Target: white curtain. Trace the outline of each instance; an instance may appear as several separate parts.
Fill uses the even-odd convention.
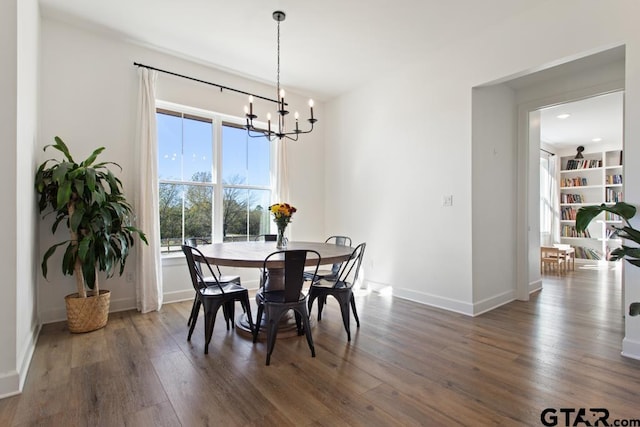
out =
[[[136,287],[137,309],[143,313],[159,310],[162,304],[162,285],[159,214],[157,156],[157,136],[155,102],[155,85],[158,72],[139,66],[138,128],[136,142],[138,146],[137,166],[139,166],[138,189],[136,200],[137,225],[145,232],[149,245],[142,244],[137,256],[137,276]]]
[[[560,243],[560,216],[558,175],[557,158],[558,156],[554,155],[550,155],[548,160],[549,162],[549,169],[550,191],[549,198],[551,205],[551,241],[554,243]]]
[[[272,203],[288,203],[293,204],[289,199],[289,187],[286,148],[287,145],[284,139],[275,139],[275,155],[276,159],[275,166],[275,190],[272,194]],[[285,236],[290,237],[291,224],[285,229]]]
[[[288,172],[286,148],[286,143],[284,139],[275,139],[276,149],[276,180],[275,191],[272,197],[272,203],[292,203],[289,199],[289,187]]]

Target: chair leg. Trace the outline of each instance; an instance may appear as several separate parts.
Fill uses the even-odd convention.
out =
[[[345,295],[341,295],[338,299],[342,316],[344,326],[348,337],[348,341],[351,341],[350,330],[350,306],[349,308],[350,303],[349,298]]]
[[[252,334],[253,336],[255,333],[256,328],[253,322],[251,311],[250,303],[248,295],[248,292],[245,294],[239,299],[244,312],[245,314],[246,312],[247,319],[249,323]]]
[[[262,318],[264,310],[264,306],[265,305],[261,304],[258,305],[256,322],[254,329],[253,336],[253,343],[256,343],[258,335],[261,322],[262,322]]]
[[[188,318],[187,326],[191,326],[191,322],[193,321],[194,317],[197,317],[196,307],[198,300],[198,299],[197,295],[195,295],[191,311],[189,319]]]
[[[318,311],[317,320],[319,321],[321,320],[323,308],[326,302],[326,295],[320,295],[318,298]]]
[[[315,357],[315,349],[311,333],[311,330],[309,318],[309,313],[299,313],[300,316],[304,325],[304,328],[307,341],[311,351],[312,357]]]
[[[222,304],[223,313],[227,330],[229,330],[229,307],[227,302],[226,302]]]
[[[296,323],[297,331],[297,335],[300,336],[304,334],[304,329],[302,325],[302,322],[300,313],[296,310],[294,310],[294,314]]]
[[[277,335],[278,327],[279,316],[274,316],[274,312],[275,310],[271,307],[267,307],[266,310],[267,337],[267,348],[266,365],[268,366],[270,363],[270,358],[274,348]]]
[[[194,306],[192,309],[193,317],[192,317],[187,340],[190,341],[193,332],[196,324],[201,304],[201,302],[196,296],[196,300],[194,302]]]
[[[225,318],[227,329],[228,330],[230,330],[229,324],[231,325],[231,329],[235,327],[235,300],[230,300],[225,303],[224,307],[226,310]]]
[[[360,327],[360,323],[356,308],[355,299],[353,293],[351,293],[350,302],[354,317],[356,321],[358,329]]]
[[[317,295],[313,290],[313,288],[310,289],[308,296],[308,301],[307,303],[309,315],[311,315],[313,302],[317,297]]]
[[[220,306],[220,303],[214,302],[209,300],[205,300],[204,304],[205,312],[205,349],[204,354],[208,354],[208,350],[209,344],[211,340],[213,330],[215,323],[215,318],[218,310]]]

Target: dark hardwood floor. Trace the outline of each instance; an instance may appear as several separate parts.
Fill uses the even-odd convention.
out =
[[[203,354],[202,313],[191,343],[186,341],[186,322],[192,302],[165,305],[160,312],[143,315],[133,311],[112,314],[106,328],[89,334],[71,335],[62,323],[44,325],[22,395],[0,400],[0,426],[167,426],[246,425],[302,426],[453,425],[486,426],[541,425],[541,412],[546,408],[606,408],[610,419],[640,419],[640,362],[620,356],[624,320],[621,314],[621,292],[615,278],[619,271],[579,269],[562,280],[546,275],[544,289],[526,302],[514,302],[473,319],[469,317],[378,294],[363,294],[356,297],[362,325],[358,331],[352,319],[352,343],[347,343],[336,302],[331,299],[322,320],[313,330],[317,358],[311,358],[304,336],[277,340],[270,367],[265,367],[265,342],[254,343],[234,331],[227,332],[219,314],[208,356]],[[557,412],[559,425],[565,425],[566,412]],[[586,417],[593,422],[593,414],[587,410]]]

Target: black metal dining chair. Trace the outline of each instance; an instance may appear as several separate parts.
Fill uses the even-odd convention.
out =
[[[310,280],[316,281],[323,278],[329,279],[336,278],[340,270],[342,262],[332,264],[331,269],[319,269],[315,275],[316,276],[312,276],[310,271],[307,270],[305,273],[305,279]],[[334,235],[329,237],[325,241],[325,243],[332,243],[341,246],[352,246],[352,239],[347,236]]]
[[[239,275],[223,275],[218,265],[215,265],[215,273],[217,273],[215,279],[222,284],[231,283],[235,283],[241,286],[241,280]],[[192,308],[187,324],[190,327],[195,315],[197,316],[196,308],[197,298],[198,300],[197,293],[194,297]],[[206,242],[201,239],[193,238],[187,238],[184,244],[194,248],[198,246],[198,241]],[[205,283],[214,283],[214,277],[208,277],[203,274]],[[201,275],[203,272],[201,263],[196,260],[196,265]],[[234,320],[228,318],[226,311],[225,312],[225,320],[228,326],[228,322]]]
[[[251,310],[247,289],[233,282],[222,283],[218,281],[210,265],[199,249],[186,245],[181,245],[186,258],[191,279],[196,295],[196,306],[190,326],[187,340],[190,341],[198,316],[200,306],[204,306],[205,338],[205,346],[204,353],[208,355],[208,349],[211,339],[217,313],[220,307],[223,307],[227,327],[229,331],[229,319],[231,319],[231,327],[234,327],[233,321],[236,301],[240,302],[247,315],[251,331],[254,332],[254,326],[252,321]],[[213,278],[213,282],[207,282],[202,272],[202,266],[206,266],[208,271],[211,275],[206,278]]]
[[[298,335],[305,334],[312,356],[315,357],[315,350],[312,337],[307,306],[307,294],[302,292],[304,281],[304,270],[309,254],[315,257],[314,265],[316,271],[321,262],[320,254],[313,250],[286,250],[273,252],[265,258],[263,265],[262,289],[256,294],[257,310],[256,327],[253,333],[253,342],[256,343],[263,314],[266,318],[265,324],[267,340],[266,366],[270,364],[270,359],[274,348],[278,330],[279,322],[282,316],[290,310],[294,311]],[[284,287],[278,286],[270,281],[274,280],[270,275],[271,270],[267,269],[268,262],[278,258],[283,259],[282,271],[278,267],[278,280],[284,280]]]
[[[323,278],[312,283],[309,289],[308,306],[309,313],[311,311],[314,300],[318,299],[318,313],[317,320],[321,320],[323,308],[329,295],[333,296],[339,303],[344,326],[348,337],[348,341],[351,341],[350,326],[350,306],[358,327],[360,327],[360,323],[356,308],[353,292],[353,286],[357,281],[366,246],[366,243],[360,243],[353,251],[348,260],[343,263],[337,276],[333,278]]]

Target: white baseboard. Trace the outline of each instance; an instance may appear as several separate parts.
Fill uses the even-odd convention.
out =
[[[20,376],[17,371],[13,370],[2,374],[0,374],[0,399],[1,399],[22,393],[21,392],[21,383]]]
[[[511,302],[516,299],[516,290],[510,290],[494,296],[475,303],[473,305],[473,316],[477,316],[490,311],[496,308]]]
[[[533,282],[529,283],[529,294],[531,294],[538,291],[542,289],[542,279],[540,279]]]
[[[622,344],[622,353],[621,351],[622,356],[638,360],[640,360],[640,341],[637,341],[626,338],[624,338]]]
[[[472,304],[452,299],[446,298],[408,289],[400,289],[396,287],[393,287],[392,294],[393,296],[431,306],[471,316],[473,315],[473,308]],[[390,288],[390,286],[385,284],[369,281],[367,281],[367,287],[374,291],[380,292]]]
[[[394,296],[427,305],[471,316],[477,316],[492,310],[515,300],[516,298],[515,290],[510,290],[475,303],[471,303],[433,295],[413,290],[393,288],[389,285],[377,282],[367,281],[367,288],[376,292],[387,292],[391,289],[390,293]]]
[[[21,393],[27,376],[29,367],[33,356],[41,328],[41,324],[35,324],[23,348],[18,357],[19,371],[13,370],[0,375],[0,399],[16,395]]]

